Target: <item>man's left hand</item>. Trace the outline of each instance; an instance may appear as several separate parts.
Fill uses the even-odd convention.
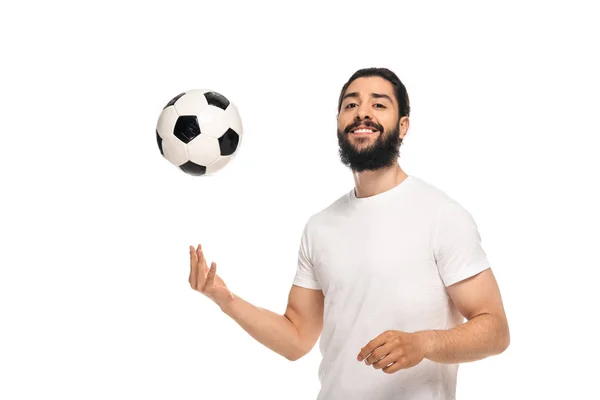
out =
[[[402,369],[410,368],[417,365],[424,359],[426,352],[426,344],[424,336],[419,333],[410,333],[394,330],[389,330],[378,336],[362,348],[357,358],[360,361],[365,360],[366,365],[371,365],[376,369],[381,369],[386,373],[390,374]]]

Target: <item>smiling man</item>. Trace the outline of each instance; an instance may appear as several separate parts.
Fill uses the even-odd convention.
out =
[[[319,375],[322,386],[319,399],[455,399],[458,363],[473,361],[501,353],[509,345],[509,330],[498,287],[481,244],[477,226],[469,212],[445,193],[415,176],[406,174],[398,163],[400,145],[408,132],[410,107],[406,88],[392,71],[382,68],[358,70],[342,88],[338,106],[337,133],[341,160],[353,172],[355,187],[328,207],[311,217],[306,225],[301,243],[298,269],[294,284],[309,290],[316,290],[324,294],[324,324],[321,334],[320,348],[323,356]],[[292,313],[293,319],[302,320]]]
[[[340,160],[353,172],[355,186],[331,204],[308,218],[300,241],[297,270],[289,296],[286,312],[282,315],[254,306],[230,292],[216,273],[216,263],[208,269],[201,248],[191,248],[190,285],[207,295],[259,342],[290,360],[297,360],[309,352],[320,338],[321,362],[318,373],[321,384],[318,400],[455,400],[458,364],[482,359],[503,352],[509,345],[509,330],[499,289],[481,243],[478,228],[472,215],[449,195],[414,175],[408,175],[399,165],[399,148],[408,131],[410,107],[406,88],[393,72],[383,67],[358,70],[342,88],[338,104],[337,131]]]

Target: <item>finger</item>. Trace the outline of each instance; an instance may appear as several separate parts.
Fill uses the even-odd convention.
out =
[[[203,254],[201,249],[200,246],[198,251],[200,255],[198,258],[197,267],[196,274],[197,272],[197,281],[196,286],[199,290],[203,290],[205,286],[206,278],[205,262]]]
[[[403,352],[393,348],[390,348],[382,352],[386,355],[382,355],[376,359],[371,363],[374,369],[382,369],[399,360],[403,356]]]
[[[373,351],[370,355],[366,357],[365,362],[366,365],[372,365],[377,369],[384,367],[391,362],[389,357],[394,349],[393,345],[389,341],[385,345],[381,346]],[[381,364],[387,361],[387,364]]]
[[[206,288],[210,287],[214,285],[214,283],[216,272],[216,263],[212,261],[211,266],[206,279],[205,288]]]
[[[208,271],[208,268],[206,262],[203,251],[200,245],[199,244],[197,252],[198,254],[199,266],[202,270],[205,276]]]
[[[192,287],[192,288],[196,288],[197,278],[197,256],[196,251],[193,246],[190,245],[189,249],[190,253],[190,271],[189,282]]]
[[[377,348],[385,344],[386,340],[387,340],[383,335],[379,335],[379,336],[369,342],[366,346],[361,349],[357,357],[358,361],[361,361],[365,359]]]
[[[389,365],[383,368],[382,369],[383,372],[387,374],[391,374],[405,368],[401,358]]]

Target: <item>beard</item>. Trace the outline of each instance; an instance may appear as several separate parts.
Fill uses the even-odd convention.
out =
[[[388,131],[384,131],[382,126],[368,121],[357,122],[349,126],[343,131],[337,130],[339,149],[339,155],[342,163],[354,172],[372,171],[391,166],[397,161],[402,140],[399,136],[399,127]],[[349,132],[355,127],[362,124],[377,129],[380,133],[373,143],[366,147],[358,149],[349,141]]]

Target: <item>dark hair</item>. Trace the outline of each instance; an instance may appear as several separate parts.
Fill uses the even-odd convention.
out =
[[[339,98],[338,105],[338,112],[340,112],[344,94],[351,83],[358,78],[363,77],[367,77],[378,76],[385,79],[391,83],[394,88],[394,92],[399,108],[399,117],[409,116],[410,112],[410,104],[407,91],[404,85],[395,73],[386,68],[376,68],[366,68],[358,70],[352,75],[342,88]]]

